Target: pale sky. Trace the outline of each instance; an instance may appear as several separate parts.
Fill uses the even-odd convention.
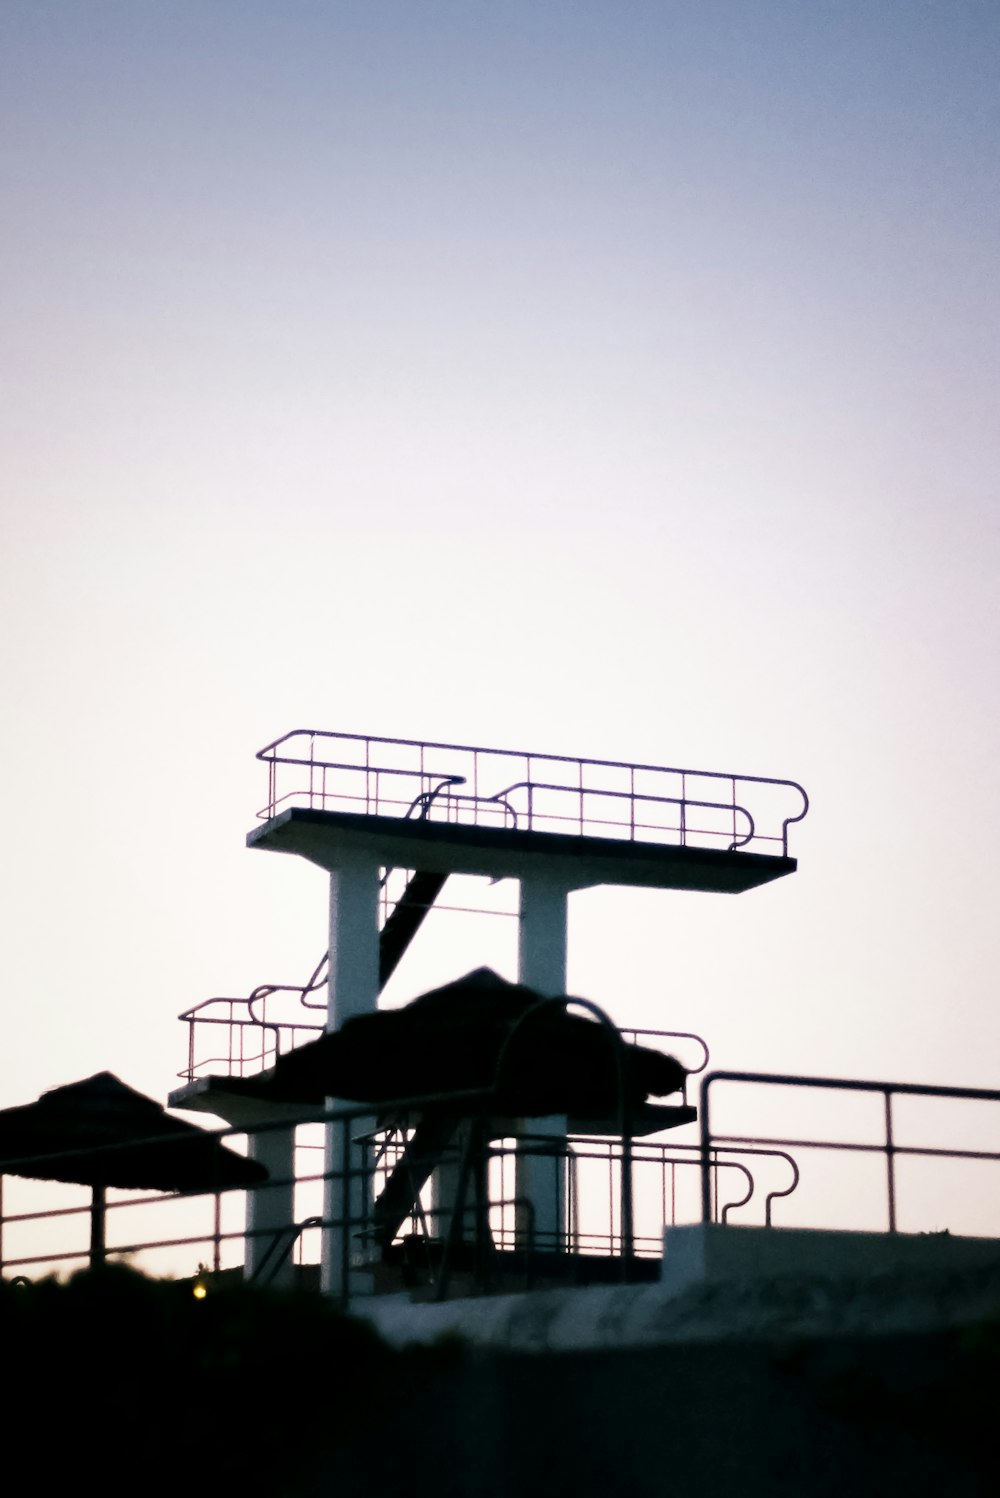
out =
[[[993,0],[737,0],[268,3],[4,0],[0,7],[0,158],[2,162],[3,700],[5,1045],[0,1053],[0,1107],[105,1067],[163,1100],[185,1058],[177,1012],[205,997],[308,976],[325,943],[325,880],[315,869],[243,848],[266,784],[254,750],[291,727],[306,726],[795,777],[814,804],[792,841],[799,874],[740,898],[613,891],[574,896],[570,984],[625,1023],[700,1030],[719,1064],[1000,1086],[997,905],[998,793],[998,163],[1000,12]],[[398,1000],[486,960],[512,971],[513,924],[443,916],[423,932],[392,990]]]

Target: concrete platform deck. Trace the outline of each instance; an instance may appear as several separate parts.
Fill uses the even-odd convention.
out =
[[[795,872],[797,861],[788,856],[590,836],[470,825],[294,807],[287,810],[247,834],[247,846],[302,856],[328,872],[352,857],[369,856],[382,867],[398,867],[499,878],[522,878],[537,872],[571,890],[610,885],[738,894]]]

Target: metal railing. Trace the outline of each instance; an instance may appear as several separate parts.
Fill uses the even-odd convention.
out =
[[[305,1236],[333,1230],[338,1240],[340,1282],[348,1295],[377,1272],[387,1289],[399,1288],[398,1264],[404,1243],[408,1249],[410,1274],[432,1291],[440,1290],[446,1240],[469,1248],[476,1231],[476,1204],[471,1198],[459,1207],[460,1220],[454,1223],[455,1202],[417,1202],[385,1252],[372,1213],[379,1189],[401,1159],[411,1135],[405,1123],[393,1131],[364,1132],[371,1116],[370,1106],[302,1114],[301,1128],[320,1124],[332,1131],[322,1169],[297,1173],[294,1186],[313,1195],[333,1182],[339,1202],[356,1204],[339,1217],[308,1212],[278,1231],[223,1227],[223,1199],[218,1193],[159,1194],[121,1193],[106,1202],[109,1260],[169,1254],[171,1274],[218,1273],[241,1262],[249,1236],[267,1239],[256,1282],[269,1283],[295,1250],[298,1264],[309,1262],[301,1252]],[[697,1143],[633,1141],[627,1154],[618,1140],[525,1135],[486,1141],[481,1164],[489,1184],[483,1248],[494,1273],[525,1284],[563,1264],[570,1280],[587,1281],[586,1262],[598,1259],[658,1259],[662,1251],[662,1226],[696,1216],[696,1192],[690,1195],[690,1212],[678,1211],[678,1174],[696,1179],[702,1158]],[[68,1272],[88,1262],[84,1231],[92,1209],[87,1203],[6,1213],[0,1189],[0,1274]],[[767,1155],[791,1166],[791,1176],[769,1196],[784,1195],[794,1188],[794,1164],[778,1151],[735,1151],[722,1146],[712,1162],[716,1219],[726,1221],[754,1196],[753,1157]],[[518,1197],[515,1182],[519,1162],[541,1149],[551,1159],[551,1191],[568,1205],[566,1227],[556,1236],[537,1229],[533,1216],[547,1204]],[[169,1234],[151,1227],[180,1206],[209,1213],[200,1230]],[[619,1209],[622,1168],[629,1168],[640,1226],[630,1233]],[[248,1130],[231,1127],[205,1133],[226,1142],[289,1128],[288,1122]],[[455,1098],[402,1102],[403,1115]],[[141,1218],[146,1231],[114,1231],[112,1224]],[[444,1153],[437,1168],[457,1167],[461,1151]],[[146,1147],[153,1154],[171,1141],[151,1140]],[[293,1183],[272,1178],[263,1191]],[[68,1240],[56,1245],[52,1233],[65,1232]],[[461,1101],[471,1109],[477,1096],[468,1094]],[[33,1234],[44,1226],[45,1236],[32,1243]],[[81,1190],[52,1183],[56,1191]],[[243,1192],[224,1193],[238,1200]]]
[[[257,816],[264,821],[293,806],[382,817],[408,818],[418,808],[421,819],[473,826],[607,838],[734,851],[744,850],[788,856],[788,828],[807,814],[809,797],[796,781],[727,772],[715,772],[440,743],[296,729],[265,746],[256,757],[268,766],[267,802]]]
[[[314,1017],[318,1012],[326,1013],[326,997],[318,1002],[309,999],[326,985],[326,953],[304,985],[271,983],[260,984],[244,997],[214,996],[202,1001],[178,1016],[188,1027],[187,1067],[178,1074],[188,1081],[213,1072],[240,1078],[270,1068],[281,1054],[323,1032],[325,1024]],[[206,1054],[199,1054],[199,1042],[203,1042]]]
[[[712,1173],[715,1153],[720,1147],[740,1149],[755,1148],[844,1152],[883,1157],[887,1232],[898,1232],[897,1189],[897,1161],[906,1158],[961,1160],[1000,1163],[1000,1151],[899,1143],[893,1111],[894,1100],[904,1097],[972,1102],[1000,1103],[1000,1090],[767,1073],[716,1071],[704,1077],[700,1086],[701,1169],[702,1173],[702,1221],[713,1221]],[[721,1083],[866,1095],[882,1099],[882,1138],[872,1142],[810,1137],[767,1137],[715,1133],[711,1121],[711,1091]]]
[[[419,1286],[442,1299],[460,1272],[480,1290],[529,1288],[540,1281],[585,1284],[595,1280],[652,1278],[663,1252],[663,1227],[696,1220],[697,1180],[701,1162],[699,1144],[635,1142],[627,1153],[619,1140],[525,1134],[486,1142],[477,1164],[485,1188],[457,1194],[455,1201],[418,1200],[387,1253],[398,1264],[404,1247],[409,1287]],[[767,1189],[762,1212],[769,1221],[772,1201],[794,1191],[798,1176],[794,1161],[784,1151],[754,1150],[740,1152],[721,1149],[713,1159],[714,1221],[728,1222],[734,1212],[750,1205],[759,1187],[753,1169],[766,1158],[780,1166],[784,1175]],[[402,1128],[371,1139],[370,1162],[377,1161],[366,1187],[369,1199],[404,1159],[409,1130]],[[548,1166],[547,1191],[530,1202],[517,1188],[520,1162],[541,1157]],[[359,1272],[371,1268],[364,1246],[376,1257],[377,1230],[366,1220],[355,1229]],[[634,1219],[630,1232],[621,1210],[623,1169],[631,1172]],[[464,1143],[444,1153],[439,1165],[454,1180],[464,1161]],[[556,1201],[566,1206],[565,1222],[559,1230],[541,1228]],[[685,1195],[688,1212],[679,1205],[678,1177],[688,1177],[693,1190]]]
[[[178,1075],[189,1082],[205,1075],[245,1077],[270,1068],[280,1055],[315,1038],[324,1031],[324,1025],[310,1016],[326,1010],[326,1003],[309,1002],[325,981],[326,955],[305,985],[263,984],[243,998],[216,996],[202,1001],[178,1016],[188,1027],[187,1065]],[[687,1073],[681,1093],[687,1104],[689,1079],[703,1072],[710,1058],[706,1041],[694,1032],[625,1028],[621,1032],[626,1041],[663,1048],[681,1041],[679,1058]],[[690,1063],[682,1052],[691,1049]]]
[[[491,1223],[499,1247],[515,1247],[519,1228],[516,1215],[505,1208],[513,1199],[513,1166],[533,1150],[546,1149],[559,1171],[567,1205],[567,1223],[563,1234],[543,1246],[561,1252],[618,1256],[628,1250],[619,1205],[621,1169],[630,1162],[619,1141],[578,1135],[554,1142],[551,1136],[523,1135],[494,1143],[488,1149],[488,1161],[498,1166],[500,1187]],[[635,1227],[631,1235],[632,1250],[638,1257],[660,1258],[663,1228],[676,1225],[688,1215],[679,1209],[678,1177],[702,1169],[701,1145],[673,1140],[668,1144],[634,1139],[630,1149],[635,1217],[656,1222],[647,1232]],[[763,1219],[769,1225],[773,1200],[792,1194],[800,1177],[794,1160],[785,1150],[757,1148],[732,1149],[722,1146],[713,1151],[710,1166],[712,1181],[711,1221],[728,1223],[733,1212],[751,1205],[759,1187],[750,1165],[765,1157],[789,1167],[784,1184],[772,1186],[763,1197]],[[726,1177],[741,1177],[743,1195],[731,1197],[722,1187]],[[595,1166],[585,1183],[582,1178],[589,1165]]]
[[[899,1163],[912,1158],[1000,1165],[1000,1150],[903,1141],[897,1115],[902,1099],[1000,1105],[1000,1090],[717,1070],[704,1077],[700,1089],[701,1138],[696,1142],[612,1138],[529,1136],[483,1139],[482,1178],[487,1187],[485,1225],[480,1246],[495,1284],[540,1283],[561,1263],[569,1282],[586,1282],[588,1261],[634,1258],[638,1268],[659,1256],[661,1225],[696,1220],[731,1224],[749,1217],[771,1225],[773,1205],[797,1190],[800,1152],[836,1151],[881,1161],[887,1232],[899,1232]],[[466,1276],[460,1288],[468,1293],[469,1241],[484,1213],[474,1194],[458,1207],[420,1192],[390,1245],[379,1239],[374,1212],[375,1197],[412,1137],[405,1115],[430,1107],[457,1104],[470,1119],[490,1105],[492,1095],[467,1094],[399,1102],[395,1140],[371,1134],[371,1104],[301,1115],[302,1126],[319,1124],[330,1130],[322,1168],[297,1174],[296,1187],[306,1193],[333,1189],[332,1199],[348,1204],[339,1215],[302,1210],[280,1231],[258,1230],[275,1247],[269,1263],[279,1270],[294,1247],[297,1262],[307,1264],[318,1234],[335,1235],[340,1281],[349,1295],[357,1287],[400,1288],[401,1256],[409,1249],[409,1269],[431,1294],[448,1293],[448,1273]],[[242,1192],[184,1197],[142,1194],[107,1201],[108,1256],[169,1255],[171,1273],[192,1273],[208,1264],[217,1272],[241,1261],[248,1236],[243,1226],[225,1226],[222,1202],[242,1199]],[[879,1137],[868,1140],[805,1134],[774,1135],[721,1133],[712,1124],[713,1093],[722,1085],[870,1096],[880,1104]],[[9,1276],[65,1270],[88,1261],[84,1227],[93,1208],[52,1204],[12,1212],[0,1193],[0,1270]],[[551,1162],[550,1191],[567,1206],[563,1225],[554,1235],[539,1229],[535,1219],[554,1221],[542,1198],[526,1203],[515,1179],[520,1160],[540,1153]],[[169,1234],[149,1226],[180,1206],[201,1201],[209,1214],[202,1226]],[[622,1170],[632,1174],[633,1230],[620,1209]],[[138,1220],[145,1231],[113,1232],[109,1224]],[[460,1166],[460,1152],[442,1155],[435,1168]],[[219,1140],[247,1134],[246,1129],[213,1130]],[[451,1268],[445,1273],[443,1250],[450,1237],[453,1251]],[[171,1148],[169,1140],[150,1140],[148,1149]],[[680,1200],[679,1182],[696,1186]]]

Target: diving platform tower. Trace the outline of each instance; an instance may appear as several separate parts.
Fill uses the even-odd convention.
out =
[[[380,992],[451,874],[518,880],[518,982],[546,997],[566,994],[568,897],[573,891],[607,885],[738,894],[794,872],[797,862],[788,852],[788,828],[805,816],[809,804],[804,789],[791,780],[298,729],[264,747],[257,756],[267,766],[268,794],[248,846],[303,857],[329,875],[329,963],[326,1029],[377,1011]],[[270,1232],[292,1223],[293,1127],[257,1136],[251,1146],[279,1184],[250,1194],[249,1261]],[[173,1094],[173,1105],[210,1110],[238,1125],[280,1120],[268,1104],[220,1094],[206,1077]],[[523,1161],[519,1191],[533,1203],[542,1230],[560,1234],[559,1205],[536,1200],[530,1158]],[[353,1216],[353,1204],[339,1200],[334,1162],[327,1158],[326,1223]],[[380,926],[383,885],[390,870],[407,871],[403,894]],[[328,1227],[324,1252],[324,1287],[335,1292],[342,1250]],[[565,1135],[564,1119],[525,1120],[525,1133]]]

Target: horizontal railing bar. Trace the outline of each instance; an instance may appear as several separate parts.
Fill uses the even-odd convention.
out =
[[[835,1150],[886,1155],[886,1143],[869,1143],[810,1139],[780,1138],[712,1134],[712,1148],[726,1146],[734,1148],[756,1146],[795,1149]],[[935,1146],[903,1145],[893,1143],[891,1150],[892,1154],[919,1157],[965,1158],[1000,1161],[1000,1151],[983,1151]]]
[[[582,795],[624,800],[631,804],[646,802],[677,806],[682,809],[690,807],[720,811],[728,816],[739,814],[754,822],[751,813],[739,803],[702,801],[677,797],[660,797],[638,793],[634,797],[627,792],[595,791],[585,789]],[[269,807],[297,797],[310,797],[323,803],[353,801],[366,806],[374,802],[380,810],[372,815],[387,814],[385,807],[407,808],[410,804],[401,798],[353,795],[344,789],[311,790],[304,786],[288,791]],[[506,816],[517,816],[514,807],[504,807],[496,797],[450,796],[439,798],[433,805],[438,808],[462,804],[487,812],[494,806]],[[533,818],[555,821],[579,822],[579,814],[546,810],[533,810]],[[581,796],[580,788],[569,784],[539,786],[534,783],[524,782],[525,789],[540,789],[576,796]],[[584,814],[584,822],[596,825],[631,826],[631,821],[619,821],[591,814]],[[634,826],[650,830],[682,830],[679,824],[668,824],[636,822]],[[725,830],[714,828],[692,828],[685,823],[683,830],[721,837],[727,835]],[[755,829],[751,839],[783,842],[782,836],[777,833],[760,832]],[[446,817],[428,819],[436,823],[452,821]]]
[[[720,1070],[709,1074],[701,1084],[703,1095],[711,1084],[720,1081],[731,1081],[767,1085],[815,1088],[846,1091],[861,1091],[882,1094],[889,1092],[894,1094],[1000,1102],[1000,1090],[862,1079],[837,1078],[803,1075],[730,1071]]]
[[[489,757],[509,758],[583,766],[590,765],[605,768],[742,781],[758,784],[785,786],[798,791],[804,798],[808,810],[808,796],[801,784],[789,778],[757,776],[736,772],[711,771],[671,766],[660,766],[638,762],[624,762],[578,756],[570,756],[516,749],[498,749],[442,742],[334,732],[329,730],[293,729],[262,748],[255,756],[264,763],[300,763],[325,768],[324,762],[313,759],[299,761],[270,753],[294,737],[304,737],[447,751]],[[367,770],[368,766],[356,763],[351,769]],[[406,773],[429,775],[433,773],[425,770]]]

